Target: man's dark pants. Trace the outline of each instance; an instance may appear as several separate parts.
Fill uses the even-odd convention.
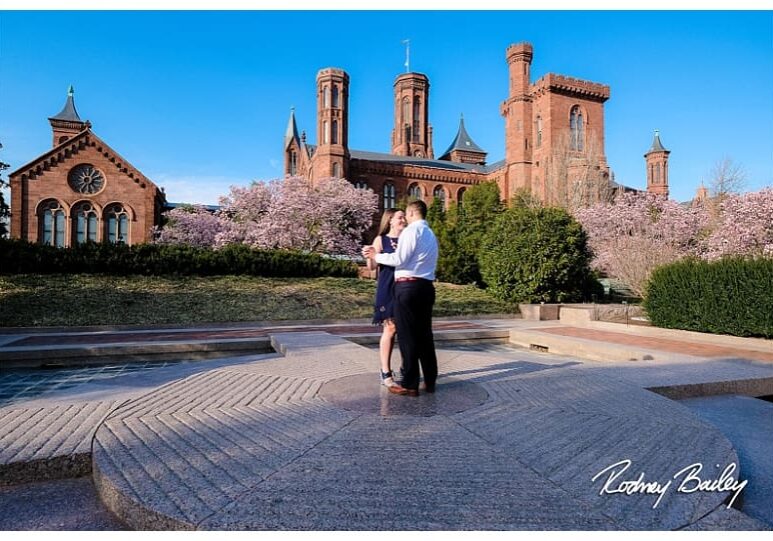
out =
[[[419,383],[419,363],[424,377],[425,384],[433,386],[437,378],[438,369],[431,323],[432,310],[435,300],[435,290],[432,282],[424,279],[420,279],[412,281],[398,281],[395,285],[395,321],[397,329],[398,341],[403,363],[403,376],[402,387],[409,389],[418,389]]]

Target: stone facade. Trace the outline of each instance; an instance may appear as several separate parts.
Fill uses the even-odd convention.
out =
[[[486,164],[486,151],[474,144],[461,122],[456,138],[439,159],[433,159],[432,129],[429,120],[429,78],[421,73],[403,73],[394,82],[394,126],[391,136],[391,154],[353,150],[347,147],[349,79],[343,70],[332,68],[322,69],[318,75],[317,145],[307,143],[305,131],[298,135],[294,111],[291,115],[284,141],[285,174],[306,176],[311,181],[330,176],[343,176],[358,186],[370,188],[380,195],[380,211],[405,198],[420,197],[429,203],[438,194],[446,201],[461,201],[466,188],[484,181],[497,181],[502,199],[507,200],[519,190],[527,190],[544,201],[557,202],[554,192],[566,189],[571,183],[582,182],[592,170],[597,178],[613,187],[604,151],[604,104],[611,94],[606,85],[549,73],[532,83],[530,71],[534,48],[527,42],[508,46],[506,57],[509,73],[509,93],[499,109],[505,121],[505,159],[492,164]],[[338,143],[333,144],[332,124],[324,122],[337,116],[345,120],[336,125]],[[335,104],[324,100],[325,94],[338,86],[339,99]],[[649,190],[667,194],[667,175],[663,184],[648,186]]]
[[[71,88],[64,109],[58,115],[49,119],[53,130],[53,148],[9,175],[11,190],[11,237],[60,246],[70,246],[87,240],[135,244],[151,241],[154,226],[159,225],[165,201],[165,194],[152,182],[94,133],[89,122],[81,120],[76,111]]]

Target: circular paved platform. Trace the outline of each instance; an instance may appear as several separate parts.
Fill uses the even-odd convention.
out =
[[[630,479],[645,471],[647,478],[664,482],[678,470],[698,461],[710,466],[738,461],[727,439],[678,404],[637,387],[562,365],[537,364],[509,356],[440,352],[442,378],[435,395],[416,398],[387,395],[377,384],[377,353],[322,333],[272,337],[286,357],[205,372],[170,384],[116,411],[98,429],[92,446],[95,484],[105,504],[132,527],[155,529],[354,529],[358,530],[467,529],[672,529],[687,527],[719,507],[727,494],[667,492],[654,510],[654,495],[598,494],[602,483],[591,481],[594,474],[621,460],[631,460]]]

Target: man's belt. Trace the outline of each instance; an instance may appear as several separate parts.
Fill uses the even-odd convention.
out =
[[[424,278],[414,277],[401,277],[395,279],[395,282],[410,282],[423,280],[427,281],[431,281],[429,280]]]

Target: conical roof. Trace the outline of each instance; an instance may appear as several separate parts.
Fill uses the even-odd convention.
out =
[[[465,128],[463,115],[461,115],[458,131],[455,138],[448,149],[443,154],[440,159],[446,158],[452,151],[456,150],[486,154],[486,152],[476,144],[472,140]]]
[[[659,134],[659,130],[655,130],[653,142],[651,147],[648,152],[648,154],[654,152],[660,152],[667,151],[660,141]]]
[[[293,140],[299,141],[299,137],[294,112],[294,108],[291,108],[291,112],[286,131],[284,141],[284,148],[286,149]]]
[[[62,110],[55,116],[50,118],[50,120],[57,120],[75,122],[83,122],[79,116],[74,103],[74,92],[73,87],[71,84],[68,90],[67,100]]]

